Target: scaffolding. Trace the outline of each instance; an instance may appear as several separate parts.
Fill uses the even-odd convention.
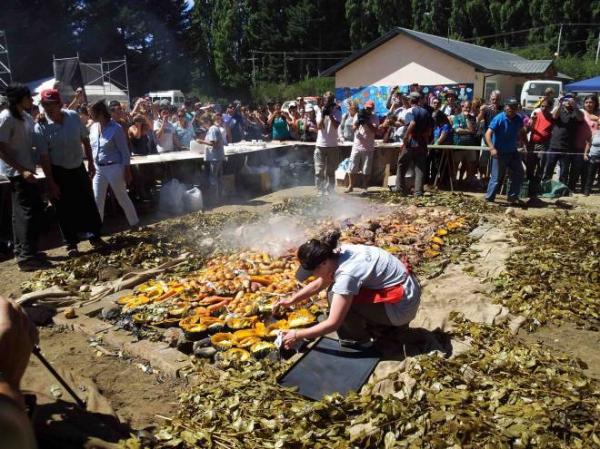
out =
[[[62,59],[53,58],[54,75],[56,79],[56,72],[57,62],[71,60],[77,60],[80,67],[83,83],[86,91],[93,90],[97,96],[99,93],[109,97],[113,93],[119,93],[123,92],[127,97],[128,104],[130,101],[129,84],[126,55],[123,59],[111,60],[105,60],[101,58],[99,63],[84,63],[79,60],[79,55],[73,58],[60,58]]]
[[[9,85],[12,81],[12,75],[10,65],[10,60],[6,34],[4,30],[0,30],[0,89],[4,90],[3,89]]]

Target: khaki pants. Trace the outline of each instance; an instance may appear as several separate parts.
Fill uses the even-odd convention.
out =
[[[316,146],[314,153],[315,177],[315,185],[318,191],[332,191],[335,187],[335,171],[340,161],[340,149],[337,147],[322,147]]]

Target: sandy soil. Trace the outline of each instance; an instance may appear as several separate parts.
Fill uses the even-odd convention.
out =
[[[35,423],[41,446],[52,448],[78,448],[91,436],[114,442],[121,438],[127,438],[130,432],[154,425],[160,420],[155,415],[171,416],[176,412],[178,393],[186,384],[185,379],[164,378],[142,371],[143,361],[108,355],[93,347],[85,336],[76,332],[64,331],[55,327],[40,329],[41,348],[45,357],[68,381],[78,394],[85,399],[85,394],[79,386],[83,385],[90,389],[97,388],[98,394],[92,400],[91,412],[82,412],[72,407],[72,400],[64,389],[60,389],[61,394],[57,405],[52,395],[59,385],[57,381],[33,355],[22,383],[22,389],[35,393],[38,399]],[[111,416],[111,412],[115,412],[118,420]],[[108,399],[104,405],[103,397]]]
[[[145,374],[138,364],[142,361],[125,359],[103,354],[98,357],[96,349],[91,347],[86,337],[80,334],[55,328],[43,328],[41,332],[42,349],[52,364],[80,378],[89,379],[107,399],[110,406],[126,425],[96,430],[83,426],[78,429],[89,435],[95,435],[113,442],[120,436],[126,436],[133,429],[142,429],[157,422],[156,415],[171,416],[177,408],[177,392],[186,386],[185,380],[162,379],[152,374]],[[587,364],[589,375],[600,378],[600,354],[597,350],[600,344],[600,333],[580,330],[568,325],[558,327],[545,327],[532,334],[520,333],[528,341],[541,341],[551,347],[580,358]],[[586,210],[600,211],[600,196],[576,196],[558,201],[544,201],[541,207],[514,210],[516,214],[553,214],[571,208],[574,212]],[[24,388],[33,390],[39,395],[38,402],[54,403],[50,389],[57,383],[37,360],[32,359],[24,380]],[[241,204],[226,205],[214,210],[226,212],[240,210],[269,211],[272,203],[290,196],[300,197],[314,194],[311,187],[299,187],[278,192]],[[81,447],[81,441],[71,426],[46,423],[38,429],[44,447]],[[19,272],[14,261],[0,262],[0,295],[18,297],[20,293],[19,285],[29,278],[31,274]],[[64,248],[56,248],[48,251],[49,256],[58,263],[65,255]],[[56,409],[44,410],[45,404],[40,410],[40,415],[57,413]],[[62,440],[58,437],[62,433],[71,436]],[[467,276],[464,272],[457,272],[456,277]],[[64,414],[68,422],[70,413],[58,412]],[[88,424],[98,419],[95,415],[93,420],[85,420]],[[64,393],[60,400],[69,398]]]

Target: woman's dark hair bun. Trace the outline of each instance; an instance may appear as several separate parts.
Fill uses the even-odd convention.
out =
[[[336,229],[328,232],[320,239],[321,243],[328,247],[332,251],[337,247],[341,234],[340,230]]]

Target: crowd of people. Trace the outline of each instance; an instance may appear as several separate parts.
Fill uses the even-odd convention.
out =
[[[84,91],[78,89],[72,103],[64,104],[56,88],[41,92],[40,107],[33,104],[30,90],[25,85],[15,84],[8,87],[5,98],[0,98],[0,173],[9,179],[12,197],[14,250],[20,267],[25,270],[49,266],[37,245],[43,201],[36,183],[35,168],[41,166],[46,177],[47,195],[54,206],[69,256],[77,256],[79,239],[86,237],[94,247],[105,245],[100,236],[108,187],[131,227],[138,227],[139,219],[132,197],[143,198],[148,195],[148,184],[155,181],[130,167],[131,156],[189,150],[194,141],[205,146],[205,169],[210,191],[218,201],[223,197],[222,176],[226,145],[244,140],[296,140],[314,143],[315,188],[320,196],[334,192],[336,170],[342,161],[341,141],[352,142],[352,151],[345,167],[348,173],[347,194],[360,187],[366,193],[372,172],[377,139],[396,143],[399,149],[395,190],[400,194],[423,195],[428,186],[461,181],[466,187],[486,189],[485,200],[494,201],[508,171],[508,201],[518,203],[523,179],[528,178],[530,192],[535,192],[543,182],[551,180],[558,164],[560,181],[572,191],[589,195],[600,168],[599,99],[595,96],[586,97],[580,110],[573,94],[564,94],[556,100],[554,91],[548,90],[531,115],[525,114],[516,98],[503,101],[499,91],[492,92],[487,103],[481,98],[459,101],[456,92],[449,88],[437,96],[421,94],[417,84],[405,95],[398,87],[391,90],[385,114],[377,115],[372,99],[360,106],[350,99],[345,100],[344,111],[331,91],[320,97],[299,98],[286,104],[270,103],[260,107],[247,106],[238,101],[224,106],[188,101],[180,107],[145,97],[138,98],[129,112],[117,101],[86,104]],[[408,185],[406,174],[413,169],[413,185]],[[460,147],[449,151],[442,149],[450,145]]]

